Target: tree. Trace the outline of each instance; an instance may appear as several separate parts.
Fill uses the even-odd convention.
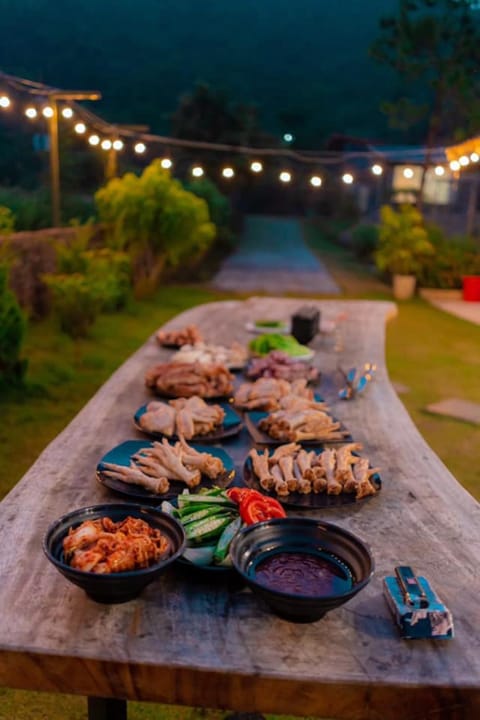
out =
[[[393,101],[384,102],[383,109],[389,117],[390,124],[394,127],[406,129],[424,121],[424,141],[427,148],[425,168],[429,160],[429,150],[436,144],[460,139],[478,130],[480,119],[480,27],[473,11],[471,0],[399,0],[399,7],[397,16],[383,17],[380,22],[380,35],[370,49],[371,56],[379,62],[392,68],[408,87],[408,97],[402,96]]]

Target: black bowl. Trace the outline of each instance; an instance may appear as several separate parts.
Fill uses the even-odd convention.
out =
[[[182,526],[173,518],[165,513],[155,509],[134,504],[102,504],[76,510],[60,518],[50,526],[43,540],[43,548],[47,557],[68,580],[82,588],[94,601],[105,603],[121,603],[135,598],[145,587],[159,576],[167,566],[182,554],[185,548],[185,535]],[[115,523],[129,516],[142,519],[168,537],[170,547],[168,554],[147,568],[121,572],[105,574],[83,571],[72,568],[65,560],[63,550],[63,540],[71,527],[76,527],[86,520],[93,520],[107,516]]]
[[[353,534],[333,524],[314,519],[288,517],[264,522],[246,527],[236,535],[229,549],[233,564],[253,591],[263,599],[275,613],[286,619],[297,622],[310,622],[318,620],[327,612],[345,603],[367,585],[373,573],[374,563],[368,547]],[[269,580],[267,586],[264,573],[267,565],[273,562],[282,564],[282,568],[270,569],[274,577],[274,584]],[[310,576],[310,569],[316,575],[324,578],[316,588],[311,584],[318,582]]]

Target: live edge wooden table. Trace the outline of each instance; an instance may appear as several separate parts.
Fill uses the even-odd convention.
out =
[[[206,574],[190,575],[174,565],[135,600],[121,605],[99,605],[63,578],[43,556],[41,542],[49,523],[72,509],[103,502],[122,501],[95,481],[95,466],[102,455],[119,442],[140,437],[132,423],[133,412],[149,397],[142,381],[147,367],[170,356],[150,338],[104,385],[63,432],[48,447],[0,506],[0,684],[10,687],[89,696],[89,717],[118,718],[126,716],[126,699],[202,707],[361,720],[480,718],[480,506],[460,485],[421,438],[389,382],[384,362],[384,328],[395,307],[392,303],[355,301],[318,301],[324,321],[343,315],[341,339],[321,335],[312,343],[325,380],[320,389],[381,472],[383,489],[367,502],[311,513],[354,532],[370,545],[377,569],[369,585],[351,601],[312,624],[296,624],[279,619],[243,586]],[[411,564],[418,573],[425,575],[453,613],[456,637],[451,641],[401,640],[382,594],[382,580],[398,564]],[[176,317],[166,328],[196,323],[210,342],[249,341],[245,323],[258,317],[288,317],[304,302],[297,299],[252,298],[247,301],[221,302],[199,306]],[[335,399],[341,380],[336,370],[338,363],[346,368],[372,361],[378,365],[378,375],[362,396],[348,402]],[[224,443],[241,473],[246,439]]]

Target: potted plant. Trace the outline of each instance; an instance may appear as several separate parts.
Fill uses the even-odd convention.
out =
[[[423,216],[413,205],[403,205],[397,210],[387,205],[381,207],[380,214],[381,219],[379,230],[378,247],[374,255],[376,264],[381,271],[389,273],[393,279],[393,294],[396,299],[407,299],[413,296],[415,290],[416,278],[427,258],[433,254],[434,250],[423,222]]]

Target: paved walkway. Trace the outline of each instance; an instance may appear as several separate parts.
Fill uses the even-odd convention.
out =
[[[213,286],[220,289],[244,292],[262,292],[267,294],[284,295],[293,293],[323,295],[337,295],[341,293],[339,288],[321,261],[309,250],[304,241],[299,221],[295,219],[264,216],[249,216],[246,220],[245,228],[236,252],[226,260],[219,272],[212,281]]]
[[[471,322],[480,326],[480,301],[474,302],[469,302],[460,300],[429,299],[429,302],[439,309]]]

